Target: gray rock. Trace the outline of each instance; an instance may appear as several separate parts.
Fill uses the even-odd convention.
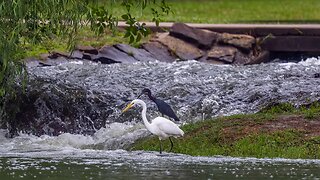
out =
[[[90,54],[94,54],[97,55],[98,54],[98,50],[95,48],[91,46],[86,46],[78,45],[76,48],[76,50],[78,50],[82,52]]]
[[[99,54],[94,56],[92,60],[98,62],[100,62],[104,64],[119,63],[132,63],[137,62],[137,60],[131,56],[121,51],[114,47],[110,46],[104,46],[99,50]]]
[[[44,60],[32,59],[34,58],[25,60],[25,63],[27,67],[37,67],[52,66],[56,66],[60,64],[63,64],[68,62],[75,61],[72,59],[68,59],[64,57],[60,56],[61,57],[58,57],[54,59],[52,59],[48,58]]]
[[[222,46],[215,46],[209,51],[208,52],[207,59],[211,60],[215,60],[220,61],[227,63],[233,63],[235,59],[236,54],[238,51],[238,49],[234,47]]]
[[[93,58],[91,57],[95,55],[88,53],[83,53],[83,59],[88,60],[92,60]]]
[[[159,34],[157,39],[156,40],[166,46],[167,46],[171,53],[175,54],[178,57],[182,60],[195,60],[201,58],[203,55],[203,51],[192,45],[180,39],[170,36],[169,33],[163,33]]]
[[[223,61],[211,59],[207,59],[209,58],[206,56],[203,57],[198,60],[198,61],[203,63],[210,64],[222,65],[226,64],[228,64]]]
[[[154,59],[152,55],[147,51],[143,49],[138,49],[126,44],[117,44],[113,46],[118,49],[123,52],[124,52],[130,56],[134,57],[136,60],[141,61],[156,61],[155,57]]]
[[[83,57],[83,53],[77,50],[72,51],[71,53],[61,52],[56,51],[52,52],[49,56],[46,57],[49,59],[56,59],[60,57],[62,57],[70,59],[80,59],[80,61]],[[41,57],[43,58],[46,56]]]
[[[83,53],[82,52],[78,50],[74,50],[73,52],[72,50],[70,57],[74,59],[83,59]]]
[[[144,44],[143,43],[142,47],[151,54],[153,55],[153,57],[159,61],[166,62],[174,62],[177,57],[172,55],[166,47],[167,46],[165,46],[158,42],[149,42]]]
[[[240,65],[242,65],[249,64],[254,58],[251,52],[248,54],[246,54],[240,51],[237,51],[235,54],[235,56],[233,64]]]
[[[223,33],[222,34],[219,39],[219,43],[225,44],[227,45],[231,45],[235,47],[239,48],[243,50],[248,51],[252,50],[253,46],[254,45],[256,41],[254,37],[247,35]]]
[[[270,52],[268,51],[264,51],[260,52],[252,58],[251,57],[251,61],[247,63],[246,64],[246,65],[253,64],[257,64],[264,63],[270,61]]]
[[[210,31],[203,30],[195,28],[193,28],[185,24],[181,23],[174,23],[170,30],[170,35],[191,43],[202,49],[210,49],[213,43],[218,39],[219,35],[219,33],[217,33]]]

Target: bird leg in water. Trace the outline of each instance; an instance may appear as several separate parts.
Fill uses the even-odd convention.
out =
[[[171,146],[169,151],[170,153],[173,148],[173,143],[170,137],[169,138],[171,145]]]
[[[160,154],[162,154],[162,144],[160,139],[159,138],[160,146]]]

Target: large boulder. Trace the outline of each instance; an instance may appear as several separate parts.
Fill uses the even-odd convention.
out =
[[[222,61],[222,62],[230,64],[234,62],[236,54],[238,51],[237,49],[233,47],[219,46],[215,46],[209,51],[208,52],[207,59],[209,60],[213,60]]]
[[[227,33],[223,33],[220,35],[219,42],[220,43],[233,46],[241,49],[246,51],[247,52],[251,51],[256,41],[254,37],[247,35],[231,34]]]
[[[199,49],[193,45],[186,42],[180,39],[170,36],[169,33],[161,33],[156,40],[157,41],[168,47],[169,51],[174,54],[179,58],[182,60],[195,60],[201,58],[203,55],[203,51]]]
[[[170,30],[170,35],[181,39],[188,42],[195,44],[198,47],[202,49],[210,49],[212,45],[216,42],[219,37],[219,34],[211,31],[203,30],[195,28],[193,28],[185,24],[181,23],[174,23]]]
[[[127,54],[112,46],[104,46],[99,50],[99,54],[94,56],[93,61],[100,62],[104,64],[117,63],[133,63],[138,61],[130,55]]]
[[[140,61],[153,61],[157,60],[152,56],[154,55],[151,54],[147,51],[143,49],[138,49],[126,44],[115,44],[114,47],[127,54],[131,56],[137,60]]]
[[[151,42],[153,41],[146,43],[145,42],[142,46],[142,48],[143,48],[151,54],[153,55],[153,57],[159,61],[168,62],[174,62],[177,58],[176,56],[171,54],[167,47],[158,42],[155,41]]]

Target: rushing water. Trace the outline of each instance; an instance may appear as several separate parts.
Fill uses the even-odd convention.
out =
[[[206,65],[194,61],[168,64],[158,62],[148,63],[140,63],[125,66],[120,64],[112,65],[85,64],[77,62],[69,63],[62,66],[39,68],[31,68],[31,84],[37,85],[34,89],[40,89],[41,94],[35,101],[37,109],[36,123],[52,118],[58,121],[63,121],[60,110],[64,104],[59,102],[61,98],[70,98],[71,104],[76,104],[75,111],[77,120],[80,132],[84,132],[88,128],[92,128],[95,133],[87,134],[77,134],[61,133],[57,136],[42,135],[36,136],[23,133],[12,139],[5,138],[6,130],[0,130],[0,179],[150,179],[232,179],[236,178],[263,179],[275,178],[320,179],[320,160],[259,159],[254,158],[214,157],[194,157],[182,154],[166,153],[162,155],[157,152],[136,151],[132,152],[123,150],[139,138],[150,135],[144,128],[137,111],[133,111],[125,116],[120,114],[120,110],[127,101],[134,98],[145,85],[158,92],[157,96],[165,98],[168,93],[171,97],[169,102],[174,105],[183,123],[221,115],[256,112],[270,103],[289,102],[299,105],[320,99],[319,80],[316,74],[320,72],[320,58],[310,58],[304,61],[296,63],[275,63],[247,66],[228,66]],[[154,109],[150,103],[149,115],[153,116]],[[102,122],[103,128],[95,125],[96,121]],[[80,98],[84,97],[86,101],[77,101],[76,97]],[[89,122],[89,125],[82,124],[83,120]],[[46,130],[51,127],[42,126]],[[71,95],[77,92],[77,97]]]
[[[98,130],[116,122],[121,123],[140,122],[140,114],[133,110],[129,111],[123,116],[120,111],[128,102],[136,97],[144,87],[149,87],[156,97],[163,99],[171,105],[176,112],[182,123],[187,123],[219,116],[243,113],[251,113],[256,112],[265,107],[276,103],[289,102],[298,105],[320,100],[320,82],[318,77],[320,70],[320,60],[316,58],[310,58],[297,63],[273,63],[245,66],[219,65],[210,65],[193,61],[172,63],[156,62],[147,62],[128,64],[117,64],[107,65],[87,62],[77,61],[49,67],[29,67],[30,76],[28,84],[27,92],[19,97],[26,97],[20,101],[20,111],[15,122],[22,123],[14,125],[25,132],[40,135],[44,134],[55,135],[68,132],[72,133],[93,135]],[[148,116],[153,117],[158,116],[155,105],[143,96],[148,106]]]

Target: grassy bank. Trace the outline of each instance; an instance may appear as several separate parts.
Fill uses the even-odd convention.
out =
[[[275,157],[290,158],[320,158],[320,106],[316,104],[309,107],[304,107],[297,109],[290,105],[286,104],[269,108],[257,114],[245,115],[236,115],[208,120],[186,125],[181,128],[186,132],[184,138],[174,139],[174,147],[173,152],[187,154],[195,156],[212,156],[216,155],[250,157],[254,157],[263,158],[267,157],[271,158]],[[145,150],[158,151],[159,147],[159,142],[158,138],[154,136],[147,137],[149,138],[139,140],[130,150]],[[170,147],[168,139],[163,145],[168,148]]]
[[[281,23],[287,23],[320,22],[320,14],[317,12],[320,7],[320,1],[316,0],[271,0],[267,1],[263,0],[169,0],[167,1],[171,6],[171,8],[174,13],[167,16],[163,17],[163,21],[178,22],[208,23],[262,23],[266,22]],[[139,17],[137,19],[151,21],[152,17],[150,12],[141,13],[140,11],[133,13]],[[121,12],[115,5],[113,12]]]

